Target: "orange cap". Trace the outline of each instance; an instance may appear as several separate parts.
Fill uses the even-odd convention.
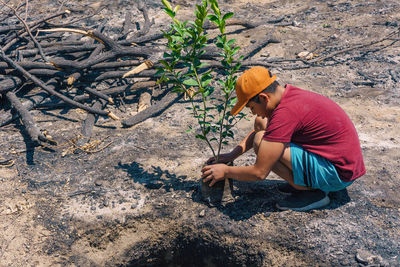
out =
[[[257,66],[251,68],[243,73],[238,79],[235,88],[238,101],[230,112],[233,116],[240,112],[247,103],[252,98],[268,87],[270,85],[277,79],[276,75],[270,76],[269,70],[263,67]]]

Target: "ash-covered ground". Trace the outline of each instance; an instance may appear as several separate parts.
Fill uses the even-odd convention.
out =
[[[122,128],[119,122],[101,118],[96,123],[92,139],[109,145],[98,152],[89,154],[84,152],[66,153],[71,145],[68,141],[78,135],[85,114],[77,110],[52,110],[34,111],[33,115],[40,126],[49,130],[60,145],[53,150],[28,147],[18,124],[2,127],[0,133],[0,157],[15,160],[13,167],[0,169],[0,266],[162,266],[166,264],[186,266],[359,266],[400,266],[400,177],[398,169],[400,165],[400,78],[400,48],[397,34],[392,39],[370,46],[357,48],[336,56],[337,61],[325,66],[288,70],[285,64],[276,64],[271,70],[283,85],[287,83],[326,95],[341,105],[353,121],[358,131],[368,173],[343,192],[331,193],[332,204],[323,209],[310,212],[279,211],[274,208],[274,203],[281,198],[275,187],[282,181],[273,175],[261,183],[234,183],[234,201],[220,207],[209,207],[199,199],[199,180],[201,166],[210,155],[205,145],[185,131],[193,121],[184,101],[175,104],[160,115],[131,128]],[[395,0],[369,1],[271,1],[219,1],[222,10],[235,12],[235,17],[249,20],[285,17],[283,22],[294,22],[288,26],[267,25],[233,35],[243,48],[272,32],[280,42],[263,47],[255,56],[261,60],[275,58],[295,58],[300,51],[310,51],[321,56],[381,38],[400,28],[400,3]],[[109,29],[121,27],[125,12],[138,14],[132,1],[113,1],[100,3],[108,6],[90,20],[94,21],[107,18]],[[149,1],[150,15],[156,19],[156,25],[165,25],[167,20],[158,1]],[[235,141],[224,149],[228,150],[251,130],[253,117],[249,116],[249,121],[242,121],[236,130]],[[188,16],[193,10],[191,1],[171,1],[182,6],[181,13]],[[136,103],[127,101],[126,110],[120,110],[119,117],[129,116],[135,109]],[[236,165],[253,163],[256,157],[250,153],[236,161]],[[90,1],[67,1],[65,6],[96,4]],[[57,9],[57,4],[52,2],[46,5],[49,10]]]

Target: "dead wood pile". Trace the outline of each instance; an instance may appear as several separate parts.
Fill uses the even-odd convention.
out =
[[[112,112],[123,105],[125,97],[144,90],[144,94],[140,98],[138,114],[122,116],[122,126],[130,127],[150,117],[157,115],[182,97],[169,92],[167,85],[157,85],[156,69],[165,49],[161,30],[168,30],[168,25],[155,25],[155,21],[149,17],[148,9],[144,1],[137,1],[136,8],[143,15],[135,22],[128,11],[123,24],[116,37],[114,29],[111,35],[106,29],[107,21],[103,20],[96,25],[85,24],[88,18],[92,18],[100,12],[101,8],[93,9],[89,15],[87,9],[67,9],[44,16],[28,14],[28,0],[19,5],[13,5],[0,0],[0,104],[0,127],[16,122],[23,124],[30,139],[35,145],[56,144],[50,135],[36,123],[30,111],[41,108],[54,109],[63,106],[85,110],[88,114],[81,131],[86,143],[90,139],[93,126],[98,116],[107,116],[115,120],[121,119]],[[243,67],[254,65],[278,66],[284,69],[306,68],[317,65],[324,66],[321,62],[343,53],[379,42],[395,35],[398,31],[380,40],[340,50],[309,60],[300,58],[290,59],[281,58],[277,59],[254,60],[253,56],[267,44],[280,42],[272,33],[257,39],[249,46],[241,49],[241,54],[244,58]],[[269,24],[276,26],[294,26],[294,22],[286,16],[279,18],[254,22],[233,19],[227,25],[241,26],[243,31]],[[203,56],[212,65],[216,66],[220,64],[219,53],[211,45]],[[151,105],[151,90],[158,87],[163,91],[161,99]],[[206,25],[206,30],[213,31],[213,25]],[[335,59],[332,64],[338,64]]]
[[[19,119],[34,144],[41,145],[45,143],[56,144],[49,134],[36,123],[29,111],[41,108],[58,108],[65,105],[89,112],[81,133],[89,139],[96,116],[107,116],[116,120],[120,120],[112,111],[118,105],[123,104],[124,97],[135,91],[154,88],[157,80],[155,67],[162,56],[165,46],[160,41],[163,37],[161,29],[167,30],[166,26],[154,25],[154,19],[150,19],[147,7],[143,1],[137,1],[136,8],[141,11],[143,18],[141,22],[133,22],[130,13],[126,15],[124,24],[117,37],[111,38],[104,30],[105,23],[84,27],[75,25],[96,14],[84,15],[86,10],[66,10],[44,17],[37,17],[33,14],[27,14],[26,1],[17,7],[0,0],[1,11],[0,36],[0,93],[2,106],[0,116],[0,128]],[[167,88],[161,87],[165,92],[162,99],[148,108],[150,101],[148,90],[140,99],[145,103],[139,103],[139,113],[132,117],[123,118],[122,125],[128,127],[136,124],[150,117],[158,114],[181,97],[168,92]],[[269,42],[277,42],[270,35],[262,40],[263,44],[258,42],[244,51],[245,58],[250,58],[253,52]],[[218,53],[211,49],[203,56],[218,66]],[[231,24],[242,25],[246,30],[261,25],[235,21]],[[213,29],[212,25],[208,25],[207,29]],[[268,22],[275,23],[281,20]],[[119,99],[117,104],[115,98]]]

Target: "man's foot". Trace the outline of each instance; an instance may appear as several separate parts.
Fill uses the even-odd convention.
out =
[[[277,203],[276,207],[281,210],[310,211],[308,210],[317,209],[323,207],[329,204],[330,200],[327,194],[320,190],[315,190],[313,191],[300,191],[296,192],[282,200]]]
[[[299,192],[302,190],[298,190],[293,187],[288,183],[281,183],[283,184],[279,184],[277,187],[278,192],[279,192],[284,195],[290,195],[297,192]]]

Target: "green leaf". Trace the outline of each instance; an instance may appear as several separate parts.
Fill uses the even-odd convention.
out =
[[[212,70],[210,69],[203,73],[200,79],[202,81],[212,78],[214,77],[211,75]]]
[[[197,67],[199,69],[203,68],[208,66],[209,64],[205,62],[200,63]]]
[[[164,74],[165,72],[165,70],[161,69],[157,69],[157,73],[156,71],[155,76],[159,76],[160,74]]]
[[[198,27],[202,27],[203,23],[204,22],[200,19],[196,19],[195,21],[195,25],[200,26]]]
[[[199,124],[205,126],[209,126],[212,125],[208,122],[204,121],[200,121]],[[203,117],[205,116],[200,116]]]
[[[206,87],[208,88],[204,91],[203,95],[206,97],[207,97],[213,93],[214,91],[214,87]]]
[[[170,2],[166,0],[162,0],[162,3],[167,9],[172,10],[172,7],[170,3],[168,3]]]
[[[241,48],[239,47],[235,47],[232,51],[232,53],[233,55],[237,53],[237,51]]]
[[[203,81],[202,80],[201,85],[203,88],[209,85],[213,79],[208,79]]]
[[[184,43],[185,42],[183,38],[180,36],[172,36],[173,40],[177,42]]]
[[[198,85],[197,81],[192,78],[185,80],[183,82],[184,85],[191,86],[198,86]]]
[[[195,137],[199,139],[206,140],[206,137],[200,134],[197,134]]]
[[[218,5],[218,2],[215,0],[210,1],[211,3],[211,8],[217,16],[220,16],[221,15],[220,12]]]
[[[210,126],[209,126],[205,128],[204,131],[204,135],[206,135],[210,132],[211,128]]]
[[[236,39],[231,39],[226,43],[230,46],[236,42]]]
[[[228,12],[230,13],[226,13],[223,17],[222,20],[224,21],[232,17],[234,14],[233,12]]]
[[[223,49],[224,48],[224,44],[220,42],[217,42],[216,45],[217,47]],[[224,55],[223,53],[222,55]]]
[[[212,22],[217,25],[219,25],[219,18],[215,15],[208,15],[207,18]]]
[[[164,9],[165,13],[167,14],[172,18],[174,18],[176,14],[174,14],[176,13],[169,9]]]
[[[240,63],[238,63],[234,66],[233,71],[233,72],[237,72],[240,68],[242,64]]]

